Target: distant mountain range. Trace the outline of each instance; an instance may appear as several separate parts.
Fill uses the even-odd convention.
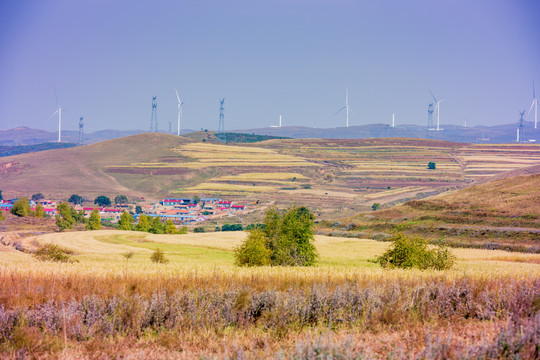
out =
[[[399,137],[446,140],[456,142],[475,143],[512,143],[516,141],[517,123],[503,125],[466,127],[455,125],[444,125],[440,127],[445,130],[437,131],[428,131],[425,126],[413,125],[400,125],[393,127],[386,124],[372,124],[357,126],[329,128],[318,128],[294,126],[282,127],[275,127],[229,130],[230,132],[293,138],[318,138],[351,139]],[[0,130],[0,145],[8,146],[21,145],[30,145],[57,141],[57,132],[53,132],[25,127],[18,127],[10,130]],[[85,134],[84,144],[88,144],[143,133],[143,130],[114,130],[108,129]],[[525,122],[525,141],[534,140],[540,141],[540,129],[534,129],[533,122]],[[63,142],[78,143],[78,131],[67,130],[62,132],[62,138]],[[186,129],[181,132],[186,134],[194,130]]]

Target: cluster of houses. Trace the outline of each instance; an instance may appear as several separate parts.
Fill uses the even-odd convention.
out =
[[[170,219],[176,223],[187,224],[236,215],[242,213],[247,209],[246,205],[235,204],[231,201],[215,198],[192,199],[188,198],[166,198],[157,203],[143,203],[139,204],[144,214],[151,217],[158,216],[163,219]],[[114,207],[98,207],[102,220],[117,221],[125,210],[135,213],[135,205],[118,205]],[[38,201],[30,201],[31,208],[35,211],[35,207],[38,203],[42,205],[46,214],[53,216],[56,214],[56,202],[48,200],[42,200]],[[10,211],[16,199],[0,200],[0,210]],[[88,207],[77,205],[73,207],[77,211],[83,210],[87,217],[96,207]],[[141,214],[136,214],[133,216],[137,219]]]

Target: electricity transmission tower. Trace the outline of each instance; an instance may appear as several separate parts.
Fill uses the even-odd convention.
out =
[[[222,143],[226,143],[226,138],[224,120],[224,104],[225,98],[221,98],[223,99],[220,99],[220,113],[219,117],[218,134],[218,140]]]
[[[80,117],[79,124],[79,130],[78,145],[80,146],[84,145],[84,128],[83,117]]]
[[[157,110],[157,96],[153,96],[152,101],[152,109],[150,127],[150,132],[157,132],[158,130]]]

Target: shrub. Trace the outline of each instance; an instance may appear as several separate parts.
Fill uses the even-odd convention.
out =
[[[137,232],[138,231],[148,232],[150,228],[150,223],[147,216],[144,214],[140,214],[138,223],[135,228]]]
[[[221,231],[225,232],[226,231],[243,231],[243,226],[240,224],[226,224],[222,225]]]
[[[164,264],[169,262],[170,261],[166,258],[164,253],[158,248],[156,249],[155,249],[151,256],[151,260],[153,261],[151,262]]]
[[[434,249],[430,249],[426,240],[416,237],[410,237],[398,232],[394,234],[391,240],[394,244],[383,255],[377,258],[377,262],[384,268],[417,268],[423,270],[431,268],[431,269],[442,270],[451,268],[454,263],[454,256],[442,244]]]
[[[35,211],[34,216],[39,218],[43,218],[44,214],[44,209],[42,205],[37,203]]]
[[[27,197],[22,197],[18,199],[17,199],[13,205],[13,206],[10,211],[13,214],[20,217],[25,217],[30,215],[31,210],[29,201]]]
[[[119,230],[126,230],[131,231],[133,228],[133,224],[134,220],[133,216],[126,211],[124,210],[122,214],[118,223],[119,227],[118,225]]]
[[[271,251],[266,246],[266,242],[264,232],[258,228],[250,231],[248,238],[237,248],[235,250],[235,264],[241,266],[264,266],[270,264]]]
[[[0,210],[0,220],[5,220],[5,217],[3,213],[3,210]]]
[[[431,160],[428,164],[428,169],[435,170],[436,168],[436,163],[432,161]]]
[[[100,214],[98,209],[93,209],[90,216],[89,220],[85,227],[87,231],[88,230],[101,230],[102,226]]]
[[[379,209],[381,205],[380,203],[375,203],[373,204],[372,205],[372,210],[375,211]]]
[[[194,232],[197,233],[203,233],[205,232],[205,228],[203,227],[196,227],[195,229],[194,227]]]
[[[34,256],[38,259],[42,261],[66,262],[73,262],[76,260],[71,259],[70,255],[72,252],[68,250],[62,248],[54,244],[47,244],[35,252]]]
[[[165,224],[165,228],[164,233],[167,234],[175,234],[178,232],[176,227],[172,221],[171,219],[168,219]]]
[[[56,210],[58,215],[55,215],[56,220],[56,224],[60,231],[67,229],[71,229],[73,224],[75,224],[76,220],[73,216],[73,213],[77,213],[66,203],[62,203],[57,206]]]
[[[155,216],[152,221],[151,223],[148,231],[151,233],[156,234],[163,234],[164,232],[164,227],[159,216]]]
[[[179,230],[178,228],[177,234],[186,234],[188,233],[188,229],[187,226],[182,226]]]

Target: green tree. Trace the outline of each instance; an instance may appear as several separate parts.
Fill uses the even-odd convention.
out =
[[[195,195],[193,199],[193,201],[196,205],[197,204],[201,201],[200,200],[199,196]]]
[[[126,204],[128,201],[128,199],[126,195],[117,195],[114,200],[115,204]]]
[[[372,210],[375,211],[379,209],[381,205],[380,203],[373,203],[372,206]]]
[[[57,214],[55,216],[56,220],[56,224],[60,232],[67,229],[71,229],[73,225],[76,221],[72,215],[73,213],[71,208],[68,203],[62,203],[57,206],[56,210]]]
[[[44,197],[42,193],[36,193],[32,195],[31,198],[32,201],[38,201],[44,199]]]
[[[35,211],[35,212],[34,216],[38,218],[43,218],[44,214],[44,209],[42,205],[38,203],[36,206]]]
[[[27,197],[22,197],[17,199],[13,205],[13,206],[10,211],[13,214],[20,217],[25,217],[30,215],[31,210],[29,201]]]
[[[2,191],[1,189],[0,192],[0,201],[3,200]]]
[[[73,204],[76,205],[82,205],[83,201],[84,201],[83,197],[76,194],[72,194],[68,200],[68,202]]]
[[[3,210],[0,210],[0,220],[5,220],[5,215],[3,214]]]
[[[165,231],[164,229],[165,234],[176,234],[178,231],[176,227],[172,221],[171,219],[168,219],[165,224]]]
[[[118,229],[121,230],[126,230],[131,231],[133,228],[133,224],[134,220],[133,216],[126,211],[124,210],[122,214],[118,223]]]
[[[140,214],[138,223],[136,226],[136,231],[139,231],[148,232],[150,228],[150,223],[147,216],[144,214]]]
[[[135,213],[138,214],[139,214],[143,213],[142,208],[140,205],[136,205],[135,209]]]
[[[314,264],[318,256],[313,242],[314,238],[313,230],[315,217],[306,207],[291,207],[283,213],[278,212],[275,208],[270,209],[265,213],[264,229],[253,229],[254,235],[249,237],[236,251],[237,264],[241,264],[241,259],[252,259],[245,254],[250,254],[260,250],[260,239],[262,235],[264,239],[264,247],[268,250],[270,258],[269,265],[297,266],[309,266]],[[246,252],[243,254],[239,253],[242,251]]]
[[[235,250],[235,263],[240,266],[261,266],[270,265],[272,251],[266,247],[266,241],[264,232],[258,228],[250,231],[248,238]]]
[[[149,232],[155,234],[162,234],[164,233],[164,229],[163,225],[159,216],[155,216],[152,221],[149,230]]]
[[[101,196],[96,197],[95,201],[94,199],[94,204],[96,204],[99,206],[110,206],[111,204],[111,199],[106,196],[101,195]]]
[[[428,169],[435,170],[436,168],[436,163],[432,161],[431,160],[428,164]]]
[[[89,220],[85,226],[86,230],[100,230],[102,229],[101,216],[100,218],[99,210],[95,208],[91,212]]]

